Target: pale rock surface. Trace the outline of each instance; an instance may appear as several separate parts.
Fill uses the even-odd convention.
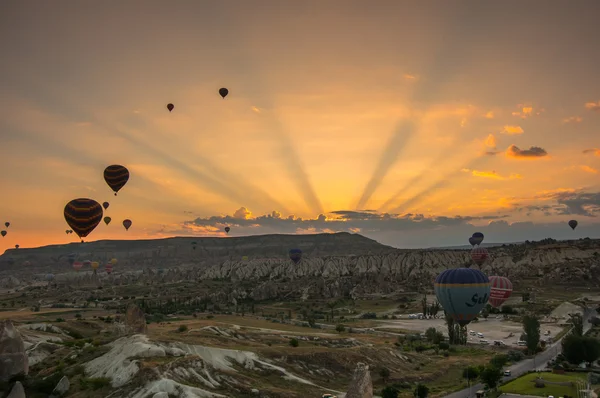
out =
[[[26,397],[23,385],[22,386],[21,382],[17,381],[14,385],[10,393],[7,398],[26,398]]]
[[[358,363],[354,373],[354,375],[349,387],[348,391],[345,396],[345,398],[373,398],[373,389],[372,382],[368,365],[362,363]]]
[[[10,320],[7,320],[0,322],[0,380],[4,381],[10,379],[11,376],[22,373],[26,375],[29,369],[27,355],[25,351],[24,344],[18,331]]]
[[[68,378],[66,377],[68,376],[63,376],[59,382],[57,384],[52,393],[53,395],[57,396],[61,396],[67,393],[70,387],[70,383]]]

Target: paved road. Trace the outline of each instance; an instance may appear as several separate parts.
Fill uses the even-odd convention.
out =
[[[546,363],[551,359],[558,355],[561,351],[561,338],[533,358],[524,360],[510,367],[512,375],[503,379],[504,382],[511,380],[534,369],[541,370],[546,368]],[[472,385],[471,388],[464,389],[448,395],[443,398],[464,398],[473,397],[476,391],[484,389],[484,385],[480,383],[481,384]],[[583,314],[584,320],[584,333],[588,331],[592,325],[588,322],[592,316],[597,316],[595,309],[586,309]]]

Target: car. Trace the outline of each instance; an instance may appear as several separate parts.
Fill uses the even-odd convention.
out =
[[[477,337],[482,338],[485,336],[481,333],[477,333]]]
[[[524,341],[518,341],[517,344],[519,346],[525,346],[528,344]]]
[[[504,376],[511,376],[511,370],[505,370],[504,372]]]
[[[489,344],[489,341],[484,339],[480,339],[479,342],[480,344],[485,345]]]

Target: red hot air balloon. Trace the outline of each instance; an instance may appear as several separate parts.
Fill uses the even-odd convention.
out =
[[[107,263],[105,266],[105,270],[107,274],[111,274],[113,269],[113,265],[111,263]]]
[[[132,224],[132,221],[128,219],[126,219],[123,221],[123,225],[127,231],[131,226]]]
[[[83,264],[82,262],[76,261],[74,262],[73,263],[73,268],[77,271],[78,271],[82,268]]]
[[[511,296],[513,289],[512,283],[508,278],[499,276],[490,276],[489,278],[491,286],[491,290],[490,295],[489,302],[493,307],[498,308]]]
[[[483,247],[476,247],[472,249],[471,253],[471,257],[475,264],[479,266],[483,265],[485,261],[489,258],[489,254],[487,250]]]

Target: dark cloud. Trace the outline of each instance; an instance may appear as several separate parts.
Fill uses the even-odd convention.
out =
[[[546,150],[540,147],[533,146],[528,149],[522,150],[513,144],[507,150],[507,156],[517,158],[538,158],[547,156],[548,154]]]
[[[494,156],[500,153],[502,153],[502,151],[487,151],[486,150],[485,155],[490,156]]]
[[[545,215],[577,215],[589,217],[596,217],[600,212],[600,192],[590,192],[592,193],[570,191],[554,192],[538,196],[537,199],[551,199],[556,203],[539,205],[531,205],[520,207],[516,210],[520,212],[526,211],[529,212],[541,212]]]
[[[596,148],[592,148],[590,149],[586,149],[582,152],[585,154],[589,154],[591,153],[597,155],[595,156],[600,156],[600,149]]]

